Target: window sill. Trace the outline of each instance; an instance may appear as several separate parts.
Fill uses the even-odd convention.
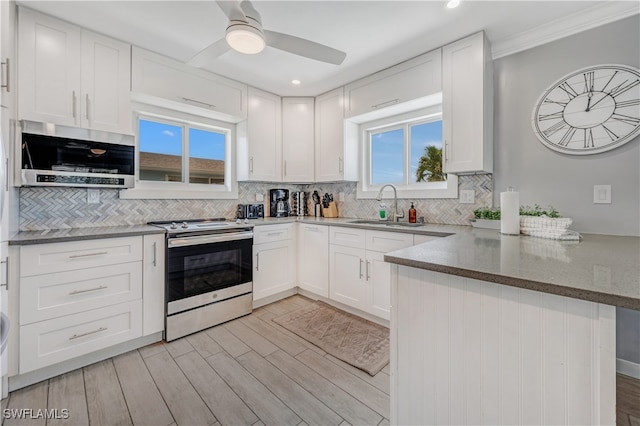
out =
[[[448,174],[448,181],[431,188],[410,188],[397,185],[397,199],[454,199],[458,198],[458,175]],[[384,185],[364,187],[361,180],[357,186],[357,199],[377,199],[380,188]],[[383,199],[388,199],[393,197],[393,191],[389,188],[385,188],[383,195]]]

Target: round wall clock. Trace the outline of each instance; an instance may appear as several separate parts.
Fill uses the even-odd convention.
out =
[[[539,140],[550,149],[568,154],[581,155],[600,153],[619,147],[640,134],[640,69],[624,65],[595,65],[572,72],[554,83],[539,98],[534,108],[532,118],[534,131]]]

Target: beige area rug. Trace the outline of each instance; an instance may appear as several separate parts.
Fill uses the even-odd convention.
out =
[[[289,313],[273,319],[278,324],[319,347],[328,353],[368,373],[373,376],[389,363],[389,332],[387,328],[343,311],[321,302],[314,302],[314,304]]]

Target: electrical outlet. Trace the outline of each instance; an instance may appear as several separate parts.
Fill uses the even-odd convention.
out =
[[[460,203],[469,204],[473,204],[475,201],[475,191],[473,190],[460,190],[459,195],[459,201]]]
[[[256,193],[255,198],[256,201],[261,202],[264,200],[264,195],[260,193]]]
[[[100,197],[100,193],[99,189],[87,189],[87,203],[90,204],[94,204],[99,203]]]
[[[593,190],[593,204],[612,204],[611,197],[611,185],[594,185]]]
[[[343,202],[344,202],[345,196],[344,192],[339,192],[338,195],[338,201]]]

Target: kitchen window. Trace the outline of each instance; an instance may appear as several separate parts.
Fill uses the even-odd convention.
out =
[[[442,154],[443,147],[441,106],[426,111],[417,111],[399,116],[378,120],[361,125],[362,141],[362,175],[358,187],[358,198],[375,198],[383,184],[393,183],[397,188],[399,198],[457,198],[457,176],[443,173]]]
[[[166,114],[158,114],[158,108],[154,108],[152,112],[138,112],[136,137],[137,149],[136,182],[135,188],[121,192],[121,198],[169,198],[188,199],[237,198],[237,185],[235,174],[232,140],[235,129],[233,124],[216,121],[208,118],[193,116],[181,112],[161,111]]]

